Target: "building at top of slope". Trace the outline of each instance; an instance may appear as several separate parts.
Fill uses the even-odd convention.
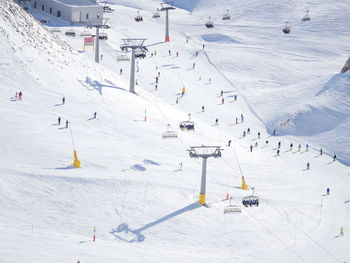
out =
[[[32,6],[37,9],[50,14],[54,16],[59,17],[72,23],[84,23],[88,24],[89,19],[102,19],[103,15],[103,7],[97,4],[96,0],[32,0]]]

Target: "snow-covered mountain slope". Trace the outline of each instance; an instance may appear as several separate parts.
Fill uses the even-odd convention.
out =
[[[218,31],[210,33],[195,21],[197,9],[205,6],[205,1],[197,2],[191,16],[186,10],[178,10],[170,15],[173,19],[170,43],[162,43],[164,29],[163,24],[149,18],[139,25],[132,20],[137,8],[143,7],[145,17],[151,15],[156,2],[148,7],[142,1],[128,1],[128,6],[113,5],[118,12],[110,15],[111,30],[107,31],[111,40],[101,45],[103,57],[102,66],[92,62],[92,52],[88,49],[83,56],[81,48],[82,38],[68,39],[60,32],[57,37],[39,25],[11,1],[0,0],[1,62],[1,96],[0,164],[0,229],[3,241],[0,250],[4,262],[108,262],[117,261],[142,262],[225,262],[232,259],[238,262],[347,262],[350,256],[347,247],[349,240],[349,168],[312,149],[306,151],[304,147],[309,142],[312,137],[271,136],[266,132],[265,119],[254,104],[247,89],[233,81],[226,58],[228,54],[219,53],[218,47],[236,46],[246,41],[244,34],[236,36]],[[115,58],[122,37],[146,36],[151,54],[157,49],[157,55],[139,61],[137,95],[128,93],[128,62],[116,63]],[[190,145],[221,145],[224,149],[222,158],[208,160],[207,198],[210,208],[201,207],[197,205],[202,161],[189,158],[187,151]],[[243,208],[240,215],[223,215],[226,193],[232,195],[234,204],[240,204],[242,198],[252,192],[239,189],[241,178],[240,168],[261,199],[260,207]],[[349,75],[341,75],[333,78],[318,96],[331,92],[333,99],[346,91],[341,87]],[[178,129],[179,122],[186,119],[189,112],[195,122],[195,132],[185,132]],[[180,134],[177,140],[161,140],[161,133],[165,130],[168,123]],[[73,147],[77,150],[82,169],[72,169]],[[246,70],[237,74],[247,81],[252,75]],[[13,97],[17,91],[23,91],[23,101],[18,101]],[[160,72],[159,90],[154,91],[155,77]],[[277,141],[282,141],[281,155],[276,157]],[[235,124],[235,120],[243,112],[246,121]],[[240,134],[249,127],[252,133],[244,138]],[[187,93],[175,103],[184,85]],[[225,104],[221,104],[220,90],[224,91]],[[92,242],[93,227],[96,227],[96,242]],[[338,236],[341,225],[345,230],[345,236]],[[194,25],[183,23],[188,16]],[[61,116],[63,124],[57,125],[57,116]],[[267,61],[261,64],[270,65],[269,56],[265,53]],[[197,18],[206,15],[203,7]],[[304,146],[299,153],[296,148],[299,143]],[[304,169],[308,161],[312,165],[310,170]],[[327,186],[331,191],[329,196],[324,196]],[[65,120],[69,120],[69,129],[64,128]],[[59,39],[69,41],[73,49]],[[183,171],[179,171],[179,162],[183,162]],[[259,144],[249,152],[249,145]],[[61,104],[61,97],[66,97],[65,105]],[[189,44],[185,42],[185,34],[190,38]],[[231,148],[226,146],[228,140],[232,140]],[[215,118],[219,118],[219,125],[214,125]],[[123,76],[117,73],[123,67]],[[238,101],[233,101],[234,95],[238,95]],[[97,120],[91,117],[97,111]],[[201,105],[205,105],[205,111],[201,112]],[[295,148],[288,149],[292,141]],[[256,136],[260,130],[261,140]],[[206,50],[201,51],[203,42]],[[282,67],[278,61],[273,64]]]

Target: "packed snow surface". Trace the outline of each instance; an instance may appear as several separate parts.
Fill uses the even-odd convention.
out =
[[[174,262],[330,262],[350,262],[349,242],[350,216],[350,144],[349,95],[350,73],[338,74],[349,55],[350,7],[345,1],[248,1],[199,0],[175,1],[176,10],[170,12],[170,43],[164,42],[164,12],[158,20],[151,16],[160,6],[160,1],[107,1],[114,12],[104,14],[112,28],[105,30],[109,40],[100,42],[102,58],[100,65],[95,63],[92,47],[83,48],[83,38],[80,33],[89,30],[81,26],[75,26],[37,10],[28,10],[35,18],[48,18],[49,23],[44,27],[11,0],[0,0],[0,70],[1,74],[0,187],[0,230],[2,235],[0,248],[1,262]],[[117,62],[122,38],[144,37],[149,51],[146,58],[138,60],[136,94],[128,93],[130,61]],[[187,150],[192,146],[213,145],[222,147],[222,158],[208,158],[206,194],[207,207],[198,205],[202,160],[190,158]],[[242,207],[242,213],[224,214],[224,208],[230,204],[225,196],[233,197],[232,204],[240,206],[242,198],[253,193],[261,198],[259,207]],[[195,131],[181,131],[178,123],[189,119],[188,113],[195,124]],[[168,130],[167,125],[179,134],[177,139],[162,139],[162,133]],[[292,33],[284,36],[281,30],[285,21],[290,21]],[[81,163],[80,170],[72,165],[74,149]],[[310,10],[311,21],[301,22],[306,9]],[[241,175],[251,188],[247,190],[241,190]],[[209,16],[215,24],[213,29],[204,28]],[[133,21],[138,10],[145,20],[140,23]],[[76,38],[65,36],[66,30],[75,30]],[[220,19],[230,9],[231,20]],[[14,95],[20,91],[24,94],[21,101]],[[280,140],[281,146],[279,156],[276,149]],[[96,239],[93,243],[94,227]]]

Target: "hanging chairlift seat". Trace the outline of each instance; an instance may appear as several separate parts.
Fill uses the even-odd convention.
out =
[[[158,11],[154,13],[152,17],[153,18],[160,18],[160,15]]]
[[[108,40],[108,35],[106,33],[102,32],[99,34],[99,39],[102,40]]]
[[[214,26],[213,22],[212,22],[210,17],[209,16],[209,21],[204,25],[208,28],[213,28]]]
[[[76,33],[74,30],[67,30],[65,33],[66,37],[67,36],[75,37]]]
[[[242,199],[242,203],[245,207],[258,206],[259,204],[259,197],[254,195],[249,195],[251,196],[247,196]]]
[[[311,20],[310,16],[306,15],[302,18],[302,21],[310,21]]]
[[[194,122],[189,120],[188,121],[184,121],[180,122],[179,126],[182,131],[186,130],[187,131],[194,131]]]
[[[167,126],[167,131],[166,131],[162,133],[162,137],[163,139],[176,138],[178,137],[178,133],[177,132],[172,130],[170,125]]]
[[[80,36],[92,36],[92,35],[91,31],[89,31],[85,30],[87,31],[82,31],[80,34]]]
[[[143,21],[143,17],[139,14],[139,11],[137,11],[137,16],[135,17],[135,21],[138,22],[142,22]]]
[[[135,57],[138,58],[145,58],[146,56],[146,51],[142,50],[139,50],[135,51]]]
[[[230,204],[224,208],[224,214],[231,213],[241,213],[241,206],[237,205],[231,204],[231,199],[233,198],[230,198]]]
[[[286,22],[286,25],[282,30],[284,34],[289,34],[291,30],[291,27],[288,26],[288,22]]]
[[[222,18],[222,20],[230,20],[231,18],[230,13],[229,15],[229,10],[227,10],[227,12]]]
[[[126,54],[121,54],[123,55],[119,55],[117,58],[117,61],[130,61],[130,57]]]

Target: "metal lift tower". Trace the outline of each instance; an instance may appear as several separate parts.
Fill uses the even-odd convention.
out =
[[[207,159],[210,157],[218,158],[221,157],[221,152],[223,149],[222,150],[220,146],[191,146],[189,152],[190,157],[193,158],[203,158],[202,167],[201,188],[199,198],[199,202],[202,206],[206,204],[205,198],[206,190],[206,177]]]
[[[130,49],[132,53],[131,58],[131,62],[130,81],[129,91],[132,93],[135,93],[134,87],[135,83],[135,51],[145,52],[149,50],[144,46],[143,45],[146,40],[147,39],[141,38],[131,38],[129,39],[122,39],[123,43],[120,47],[122,51],[127,52],[128,52]]]
[[[177,9],[173,7],[173,2],[163,2],[165,3],[161,3],[161,7],[160,11],[165,11],[166,13],[166,20],[165,37],[165,42],[169,42],[170,41],[169,30],[169,10],[172,10]]]
[[[99,32],[100,28],[104,28],[105,29],[109,28],[106,24],[106,23],[108,19],[89,19],[87,28],[88,27],[91,28],[95,27],[96,28],[95,45],[95,62],[99,63],[100,58],[99,51]]]

